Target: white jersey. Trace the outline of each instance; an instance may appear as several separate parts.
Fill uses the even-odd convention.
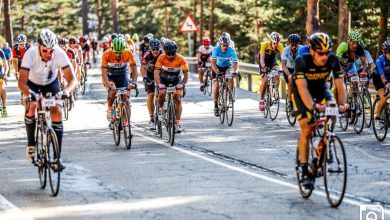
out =
[[[198,50],[198,52],[202,55],[208,55],[210,56],[213,50],[213,46],[210,45],[208,49],[206,49],[204,45],[201,45]]]
[[[283,61],[287,61],[286,66],[291,69],[294,69],[295,67],[295,58],[296,58],[298,54],[298,50],[303,46],[299,45],[298,46],[294,57],[294,55],[293,55],[290,45],[285,47],[284,48],[282,52],[281,59]]]
[[[38,46],[35,46],[27,50],[22,61],[21,68],[28,70],[29,72],[28,80],[38,85],[44,86],[49,84],[57,80],[57,75],[60,69],[65,69],[63,68],[69,67],[73,69],[71,64],[66,54],[62,49],[57,46],[54,47],[54,51],[52,55],[52,59],[47,62],[43,61],[40,55]]]

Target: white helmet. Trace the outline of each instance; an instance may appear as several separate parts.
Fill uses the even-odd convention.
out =
[[[131,36],[129,34],[125,34],[124,37],[125,40],[127,41],[131,39]]]
[[[272,32],[270,36],[270,38],[271,42],[275,43],[279,43],[281,39],[281,35],[280,34],[276,32]]]
[[[40,33],[38,35],[38,41],[39,45],[45,46],[45,47],[49,48],[53,48],[57,43],[57,38],[55,34],[51,31],[47,29],[42,29]]]
[[[104,36],[102,40],[104,41],[102,42],[108,42],[109,40],[110,39],[106,36]]]
[[[19,34],[17,37],[17,42],[20,43],[26,43],[27,39],[26,35],[22,34]]]

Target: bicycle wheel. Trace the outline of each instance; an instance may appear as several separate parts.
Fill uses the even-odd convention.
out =
[[[373,107],[372,116],[373,122],[372,120],[373,125],[373,129],[375,136],[378,141],[382,142],[385,140],[387,133],[388,130],[386,117],[384,117],[384,112],[388,110],[385,107],[383,110],[380,117],[380,120],[376,120],[374,114],[374,113],[378,107],[379,99],[378,97],[377,97],[374,102]]]
[[[36,143],[37,157],[36,162],[38,169],[38,173],[40,182],[40,186],[42,190],[43,189],[46,187],[47,177],[47,165],[46,158],[44,150],[44,145],[42,129],[36,128],[35,143]]]
[[[159,114],[160,116],[158,104],[156,100],[155,102],[155,107],[154,116],[156,131],[156,135],[160,138],[162,138],[162,123],[160,119],[159,121]]]
[[[271,98],[269,104],[269,110],[270,118],[272,121],[276,119],[278,114],[280,102],[279,95],[279,93],[276,87],[274,86],[271,87],[271,91],[270,98]]]
[[[125,145],[127,149],[130,149],[131,147],[132,140],[131,126],[130,121],[131,117],[130,110],[129,110],[127,105],[126,104],[122,104],[121,111],[121,122],[123,133]]]
[[[86,90],[86,88],[85,75],[84,71],[82,71],[81,76],[81,94],[84,95]]]
[[[363,111],[364,111],[364,106],[362,97],[357,93],[354,94],[355,109],[354,113],[355,117],[354,117],[355,119],[353,124],[354,130],[357,134],[361,134],[365,125],[365,115]]]
[[[67,99],[65,99],[63,105],[62,109],[63,107],[64,116],[65,120],[68,120],[69,114],[69,100]]]
[[[232,91],[229,89],[227,89],[226,102],[225,115],[226,113],[226,119],[228,126],[231,126],[233,124],[234,114],[234,97]]]
[[[270,95],[268,89],[268,87],[267,87],[265,92],[264,95],[264,109],[263,114],[264,112],[264,118],[267,118],[269,113],[269,107],[270,99]]]
[[[120,113],[122,113],[117,111],[115,116],[113,113],[113,116],[111,120],[111,125],[113,129],[112,128],[113,134],[114,142],[117,147],[120,143],[121,131],[120,133],[121,122],[120,117],[121,119]],[[115,109],[119,109],[117,107],[118,105],[116,99],[113,106]]]
[[[218,105],[218,109],[219,113],[220,123],[223,124],[225,120],[225,104],[223,88],[222,85],[219,89]]]
[[[292,115],[291,107],[289,101],[286,101],[285,108],[285,110],[288,122],[290,126],[294,126],[296,122],[296,118],[297,117],[293,116]]]
[[[174,144],[175,136],[175,126],[176,122],[175,111],[174,105],[172,101],[171,100],[168,104],[168,123],[167,121],[168,127],[168,139],[171,146],[175,145]]]
[[[372,105],[371,96],[369,92],[365,87],[363,90],[363,97],[364,113],[365,117],[364,115],[365,122],[364,123],[367,128],[369,128],[371,126],[372,118],[371,119],[372,111]]]
[[[340,128],[344,131],[346,131],[348,127],[349,121],[347,112],[343,113],[339,115],[339,120]]]
[[[296,154],[296,168],[297,182],[299,190],[300,193],[303,198],[309,198],[311,195],[314,188],[307,189],[301,184],[302,180],[302,170],[300,164],[300,160],[299,151],[297,147]],[[309,152],[309,160],[308,162],[312,161],[311,160],[310,156],[311,154]]]
[[[212,93],[213,83],[210,72],[208,70],[207,75],[208,83],[207,92],[208,96],[211,96]]]
[[[329,146],[326,150],[325,155],[325,160],[323,164],[324,184],[327,197],[329,203],[333,208],[338,207],[341,203],[343,199],[345,193],[347,181],[347,163],[346,156],[343,144],[337,136],[333,136],[329,141]]]
[[[47,142],[46,146],[47,154],[47,158],[49,174],[49,180],[51,191],[53,196],[57,196],[59,191],[60,185],[60,175],[61,171],[60,164],[60,159],[59,148],[56,135],[54,131],[55,130],[49,129],[47,133]]]

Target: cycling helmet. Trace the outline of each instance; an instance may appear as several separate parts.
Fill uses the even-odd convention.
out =
[[[152,33],[148,33],[147,36],[151,37],[149,38],[154,38],[154,35]]]
[[[152,35],[147,34],[147,36],[146,34],[143,38],[143,41],[148,43],[149,42],[154,38],[150,36]]]
[[[70,39],[69,37],[69,43],[72,44],[76,44],[77,42],[76,38],[75,37],[71,37]]]
[[[113,51],[113,52],[118,53],[123,52],[125,50],[126,46],[122,39],[120,38],[116,38],[112,40],[111,47]]]
[[[290,44],[296,44],[300,43],[300,36],[297,34],[290,34],[288,38],[289,45]]]
[[[53,48],[57,43],[57,38],[55,34],[51,31],[47,29],[42,29],[40,33],[38,35],[38,41],[39,45],[49,48]]]
[[[58,44],[61,45],[66,45],[68,42],[66,38],[58,38]]]
[[[211,44],[211,40],[208,38],[204,38],[203,41],[203,45],[207,46]]]
[[[87,38],[85,36],[81,36],[79,39],[79,42],[82,43],[86,43],[87,42]]]
[[[230,38],[230,34],[228,32],[224,32],[223,31],[222,36],[226,36]]]
[[[27,39],[26,35],[22,34],[19,34],[17,37],[17,43],[26,43]]]
[[[131,39],[131,38],[130,34],[125,34],[124,37],[125,40],[127,41]]]
[[[137,33],[136,33],[132,35],[132,40],[134,41],[138,41],[139,39],[139,37]]]
[[[310,48],[314,50],[324,51],[325,50],[330,51],[332,47],[332,43],[330,38],[326,33],[318,32],[317,33],[313,33],[309,38],[310,42]]]
[[[270,39],[272,43],[279,43],[281,39],[281,35],[280,34],[276,32],[272,32],[270,35]]]
[[[222,35],[219,39],[219,44],[229,44],[230,42],[230,38],[227,36],[226,35]]]
[[[390,40],[385,41],[382,45],[382,50],[384,54],[389,53],[390,53]]]
[[[151,49],[160,49],[160,41],[157,39],[153,39],[150,41],[150,45],[149,45]]]
[[[361,36],[359,32],[357,31],[350,31],[348,34],[348,41],[358,41],[358,43],[361,39]]]
[[[109,40],[110,39],[106,36],[105,37],[104,36],[102,40],[104,41],[102,42],[108,42]]]
[[[117,38],[118,38],[118,34],[116,33],[112,33],[111,36],[111,40],[113,40]]]
[[[163,48],[166,54],[171,56],[176,54],[177,48],[177,46],[175,42],[170,40],[166,41]]]

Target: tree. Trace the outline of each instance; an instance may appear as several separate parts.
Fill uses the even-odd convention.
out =
[[[319,29],[319,0],[307,0],[307,11],[306,30],[307,34],[311,34]]]
[[[117,0],[111,0],[111,6],[112,20],[113,30],[115,33],[119,33],[118,17],[117,8]]]
[[[339,9],[338,28],[338,42],[340,43],[347,38],[347,36],[349,28],[348,23],[349,25],[349,13],[347,7],[346,0],[339,0]]]
[[[388,25],[389,7],[388,3],[382,2],[381,6],[380,4],[380,8],[379,27],[379,31],[378,42],[379,48],[381,48],[381,46],[386,39],[387,39],[388,31],[387,25]],[[381,50],[379,49],[377,54],[378,56]]]
[[[82,0],[82,19],[83,31],[83,35],[85,35],[89,33],[88,20],[89,9],[88,0]]]
[[[13,34],[12,23],[10,11],[10,0],[4,0],[4,30],[6,38],[6,41],[11,45],[13,45]]]
[[[214,16],[215,18],[214,12],[215,6],[215,2],[214,0],[210,0],[210,15],[209,30],[211,42],[215,42],[214,39],[214,23],[215,21]]]

